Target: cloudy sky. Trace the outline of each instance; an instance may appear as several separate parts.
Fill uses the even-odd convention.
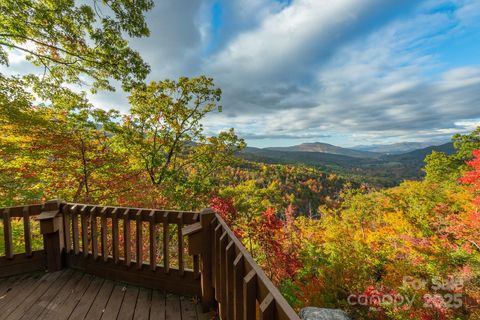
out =
[[[346,146],[361,144],[406,141],[446,141],[451,134],[471,130],[480,123],[480,0],[422,1],[416,0],[160,0],[148,15],[151,37],[132,41],[132,46],[138,50],[152,67],[150,80],[207,74],[223,89],[223,112],[207,119],[206,128],[211,132],[232,127],[252,146],[278,146],[317,141]],[[128,110],[126,96],[121,92],[108,92],[91,97],[96,106]]]

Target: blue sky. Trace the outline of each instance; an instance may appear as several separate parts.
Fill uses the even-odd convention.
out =
[[[211,133],[232,127],[252,146],[281,146],[307,142],[320,141],[344,146],[405,141],[445,141],[454,133],[472,131],[480,122],[480,0],[414,0],[161,0],[147,17],[151,31],[151,38],[133,40],[131,45],[139,51],[152,68],[149,81],[205,74],[213,78],[223,92],[223,113],[209,116],[205,124],[206,130]],[[98,94],[89,98],[99,107],[128,110],[126,94],[119,91]]]

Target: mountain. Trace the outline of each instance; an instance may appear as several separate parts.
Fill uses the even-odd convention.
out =
[[[335,166],[348,167],[357,163],[368,163],[374,160],[370,158],[358,158],[342,155],[322,152],[304,151],[292,151],[276,150],[276,148],[259,148],[247,147],[241,154],[242,158],[249,160],[270,163],[297,164],[302,164],[321,167],[328,166]]]
[[[378,153],[389,154],[401,154],[420,149],[423,149],[432,146],[436,146],[442,144],[437,142],[399,142],[401,143],[387,144],[360,145],[350,148],[359,151],[366,151]]]
[[[412,151],[405,153],[394,155],[387,155],[382,158],[389,161],[408,162],[415,161],[413,162],[423,161],[427,155],[431,154],[433,151],[442,152],[449,155],[453,154],[455,151],[452,141],[447,143],[436,146],[430,146],[420,149]]]
[[[317,167],[326,172],[335,173],[350,177],[361,182],[367,182],[380,187],[388,187],[396,185],[405,180],[416,180],[422,178],[424,174],[421,169],[424,165],[424,157],[434,151],[443,152],[447,154],[452,154],[455,150],[452,143],[448,143],[438,146],[431,146],[401,154],[385,154],[381,155],[375,154],[375,157],[357,157],[323,152],[307,151],[295,151],[295,148],[301,149],[306,147],[274,148],[260,148],[248,147],[238,155],[245,160],[274,164],[300,164]]]
[[[317,142],[312,143],[305,143],[298,145],[286,147],[276,147],[264,148],[265,150],[269,150],[289,152],[309,152],[326,153],[330,154],[347,156],[351,157],[360,158],[376,158],[382,155],[378,153],[370,152],[368,151],[356,150],[345,148],[340,147],[325,143]]]

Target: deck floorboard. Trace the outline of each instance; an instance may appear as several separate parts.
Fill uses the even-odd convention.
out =
[[[200,308],[191,297],[184,297],[160,291],[128,285],[124,283],[105,280],[95,276],[71,269],[67,269],[51,273],[36,272],[8,278],[0,278],[0,311],[5,319],[51,319],[55,320],[92,319],[138,320],[161,319],[183,319],[188,320],[207,319],[206,315],[199,313]]]

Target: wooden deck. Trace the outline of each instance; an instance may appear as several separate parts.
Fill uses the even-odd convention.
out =
[[[64,269],[60,271],[48,273],[41,272],[29,273],[0,279],[0,318],[5,320],[24,319],[118,319],[155,319],[164,320],[168,319],[197,320],[212,319],[210,315],[202,313],[199,304],[194,303],[192,298],[175,295],[156,290],[148,289],[103,279],[92,275],[71,269]]]

